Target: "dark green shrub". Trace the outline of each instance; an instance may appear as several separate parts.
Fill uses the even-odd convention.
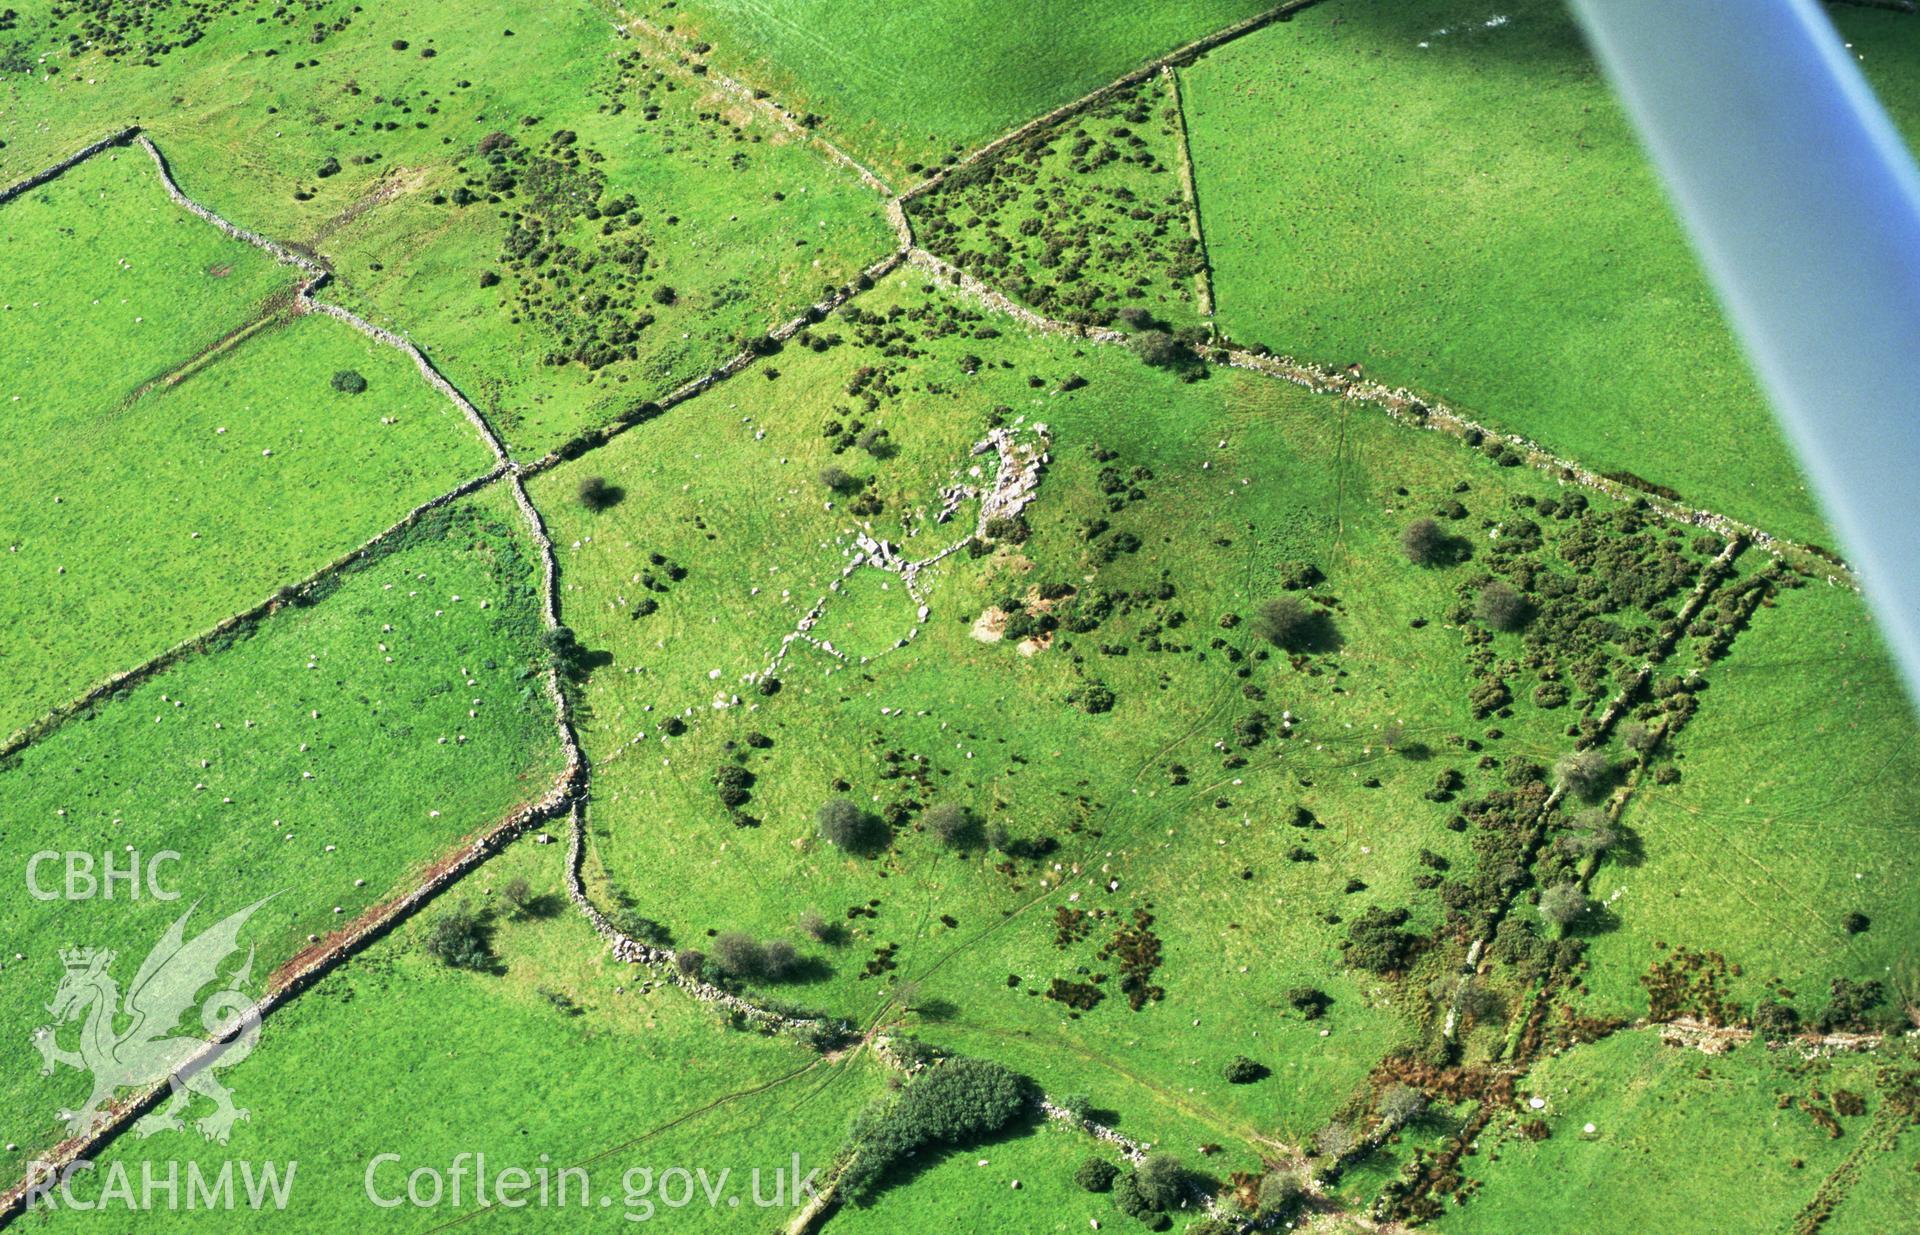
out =
[[[429,926],[425,946],[428,954],[449,967],[481,971],[492,969],[495,964],[490,942],[491,929],[484,916],[464,902],[439,914]]]
[[[1320,1019],[1331,1002],[1330,998],[1319,989],[1308,986],[1300,986],[1289,989],[1286,993],[1286,999],[1290,1007],[1301,1014],[1304,1020]]]
[[[978,843],[982,834],[979,822],[970,809],[959,803],[940,803],[929,809],[924,818],[926,827],[944,844],[953,848],[966,848]]]
[[[1223,1079],[1232,1084],[1246,1084],[1258,1081],[1268,1075],[1268,1069],[1263,1065],[1243,1055],[1238,1055],[1227,1061],[1222,1070]]]
[[[1844,978],[1834,978],[1830,983],[1828,1004],[1815,1019],[1816,1028],[1825,1033],[1847,1030],[1864,1030],[1870,1028],[1869,1014],[1884,1001],[1885,985],[1878,980],[1857,982]]]
[[[1101,1158],[1089,1158],[1075,1171],[1074,1182],[1085,1191],[1096,1193],[1110,1191],[1114,1182],[1119,1172],[1113,1164]]]
[[[619,502],[624,495],[624,490],[610,483],[602,475],[589,475],[580,481],[577,492],[578,499],[581,505],[590,511],[597,512],[607,509]]]
[[[1189,1186],[1190,1176],[1183,1164],[1177,1157],[1165,1152],[1154,1152],[1148,1154],[1134,1171],[1133,1176],[1136,1192],[1151,1210],[1164,1213],[1178,1208]]]
[[[1349,924],[1348,939],[1343,942],[1347,963],[1380,974],[1405,969],[1422,941],[1419,937],[1400,929],[1411,917],[1405,908],[1384,909],[1373,905],[1359,918]]]
[[[1032,1103],[1032,1088],[1027,1079],[992,1061],[950,1056],[925,1069],[892,1103],[871,1107],[857,1118],[851,1136],[854,1153],[839,1182],[844,1195],[857,1202],[868,1201],[879,1191],[887,1171],[922,1147],[933,1144],[963,1144],[999,1131]]]
[[[1755,1004],[1752,1016],[1752,1025],[1756,1034],[1769,1043],[1783,1042],[1799,1031],[1799,1017],[1797,1011],[1790,1005],[1768,998],[1764,998]]]
[[[845,852],[868,855],[883,846],[888,834],[883,822],[847,797],[835,797],[822,804],[817,813],[819,833],[824,840]]]
[[[335,371],[330,382],[333,389],[341,393],[356,394],[364,392],[367,388],[367,380],[354,369]]]

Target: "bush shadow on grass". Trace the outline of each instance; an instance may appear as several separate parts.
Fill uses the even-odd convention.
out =
[[[1589,901],[1585,910],[1572,922],[1561,928],[1565,937],[1587,939],[1616,931],[1623,925],[1623,919],[1602,901]]]
[[[520,919],[533,920],[549,920],[559,916],[566,906],[564,898],[555,893],[549,892],[537,895],[527,900],[514,911],[513,916]]]
[[[1296,654],[1334,654],[1343,649],[1346,641],[1328,612],[1316,610],[1305,618],[1299,630],[1291,635],[1285,649]]]

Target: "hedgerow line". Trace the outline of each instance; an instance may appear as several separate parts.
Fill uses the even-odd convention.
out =
[[[53,708],[0,743],[0,759],[11,758],[53,733],[68,720],[119,691],[135,687],[189,657],[209,650],[215,640],[265,619],[287,605],[301,601],[418,523],[427,513],[483,489],[506,475],[505,468],[496,467],[416,506],[391,525],[358,546],[343,553],[298,582],[281,587],[264,600],[224,619],[136,666],[110,675],[71,701]]]
[[[1211,264],[1197,192],[1197,178],[1191,154],[1188,129],[1177,71],[1169,63],[1160,70],[1168,88],[1174,117],[1178,175],[1186,205],[1190,234],[1198,249],[1199,264],[1193,275],[1197,310],[1211,331],[1215,311]]]

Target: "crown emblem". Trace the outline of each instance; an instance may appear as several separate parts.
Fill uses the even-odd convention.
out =
[[[107,961],[111,960],[113,954],[109,952],[102,953],[91,947],[83,947],[63,950],[59,954],[60,960],[65,967],[71,970],[80,970],[90,968],[97,958],[104,957]]]

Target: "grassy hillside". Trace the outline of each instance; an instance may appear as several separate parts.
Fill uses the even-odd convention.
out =
[[[492,494],[429,522],[311,607],[294,607],[81,716],[25,750],[0,770],[0,810],[8,821],[0,848],[23,882],[32,854],[90,854],[95,870],[171,850],[180,856],[159,866],[160,884],[181,899],[157,902],[146,888],[62,898],[64,857],[41,862],[34,884],[56,898],[10,896],[3,922],[12,958],[0,976],[0,1023],[22,1045],[42,1023],[61,972],[58,950],[78,945],[116,950],[122,990],[172,920],[198,902],[188,935],[264,896],[276,894],[249,924],[241,943],[256,947],[252,991],[289,956],[416,882],[425,865],[547,789],[560,766],[550,707],[533,674],[540,657],[532,564],[513,511]],[[42,1080],[36,1053],[21,1048],[0,1074],[9,1112],[7,1166],[16,1170],[62,1135],[54,1112],[86,1098],[88,1080],[70,1069]],[[63,1044],[71,1050],[76,1027],[63,1026]]]
[[[0,41],[51,49],[37,72],[0,75],[1,180],[31,172],[102,134],[138,121],[167,154],[185,191],[245,226],[314,249],[339,276],[327,294],[414,340],[492,417],[513,450],[535,456],[706,371],[883,255],[893,244],[878,195],[755,110],[719,93],[666,50],[625,35],[598,6],[513,3],[480,7],[425,0],[370,7],[332,1],[279,8],[240,0],[205,9],[178,3],[112,10],[93,39],[67,43],[90,17],[26,15]]]
[[[628,6],[639,16],[693,43],[710,44],[713,63],[755,85],[771,90],[792,108],[821,115],[824,130],[904,188],[930,169],[1177,47],[1274,6],[1259,0],[1161,0],[1152,4],[1050,0],[908,7],[876,0],[678,0]]]
[[[1566,726],[1603,700],[1640,631],[1575,673],[1578,703],[1569,712],[1520,662],[1561,677],[1519,634],[1477,634],[1470,601],[1489,577],[1475,566],[1421,570],[1396,545],[1410,519],[1459,504],[1458,536],[1569,538],[1588,523],[1547,478],[1269,380],[1224,370],[1195,385],[1145,367],[1126,351],[1033,336],[898,278],[778,357],[724,406],[691,404],[532,484],[562,544],[563,616],[600,660],[582,690],[597,781],[591,820],[600,896],[626,900],[692,947],[727,929],[799,941],[806,964],[780,996],[862,1018],[902,1015],[929,1039],[1014,1063],[1056,1090],[1085,1090],[1143,1137],[1198,1124],[1202,1138],[1299,1141],[1366,1106],[1368,1072],[1384,1055],[1435,1032],[1449,928],[1412,980],[1392,984],[1342,963],[1350,922],[1370,906],[1410,906],[1416,930],[1439,928],[1445,884],[1472,886],[1503,858],[1449,823],[1465,800],[1533,777],[1567,747]],[[1018,539],[951,556],[922,574],[923,617],[897,575],[849,565],[858,533],[889,538],[912,558],[968,536],[972,506],[937,524],[939,486],[970,476],[968,445],[996,421],[1024,433],[1044,422],[1052,459]],[[1249,635],[1249,616],[1306,563],[1325,575],[1303,595],[1321,598],[1335,633],[1307,654],[1285,656]],[[814,811],[838,793],[891,820],[890,839],[875,858],[842,855],[817,838]],[[1019,649],[980,638],[980,615],[1011,603],[1069,618],[1113,611]],[[923,818],[938,803],[963,804],[1014,841],[943,848]],[[1149,942],[1160,963],[1137,1010],[1122,987],[1121,958]],[[1246,1087],[1224,1084],[1217,1070],[1235,1052],[1265,1060],[1277,1079]],[[818,599],[826,608],[780,664],[778,693],[763,693],[760,674]],[[714,778],[731,763],[749,771],[748,799],[729,811]],[[1305,986],[1332,999],[1322,1021],[1289,1012],[1287,993]],[[1497,665],[1507,701],[1476,720],[1473,693]],[[590,475],[625,495],[598,513],[573,500]],[[869,479],[856,498],[824,490],[819,475],[835,465]],[[816,944],[796,924],[809,909],[838,927]],[[985,329],[1000,365],[961,364]],[[1661,535],[1681,563],[1718,550]],[[876,459],[853,441],[878,426],[889,434]],[[1094,995],[1088,1008],[1065,1003],[1077,982]],[[1070,598],[1040,606],[1054,583]]]
[[[759,1171],[762,1200],[775,1199],[774,1175],[799,1155],[803,1174],[826,1165],[852,1112],[880,1088],[870,1056],[829,1065],[789,1042],[729,1031],[713,1014],[607,960],[596,939],[560,894],[560,850],[526,841],[495,861],[467,888],[421,915],[268,1021],[253,1055],[221,1075],[252,1114],[222,1147],[191,1132],[122,1140],[97,1158],[98,1179],[123,1164],[138,1185],[139,1160],[158,1152],[214,1175],[229,1161],[298,1163],[285,1209],[221,1213],[223,1230],[354,1232],[369,1228],[425,1232],[454,1222],[513,1230],[628,1230],[649,1221],[688,1231],[766,1231],[794,1206],[754,1204],[753,1173]],[[490,913],[493,972],[449,969],[425,951],[435,918],[462,899]],[[552,1172],[545,1202],[531,1190],[520,1207],[478,1204],[471,1157],[456,1201],[450,1172],[460,1154],[484,1155],[492,1192],[507,1168]],[[109,1203],[92,1213],[42,1216],[59,1229],[123,1230],[127,1214]],[[202,1230],[209,1216],[183,1208],[141,1215],[143,1229]],[[408,1176],[417,1169],[440,1173],[443,1188],[434,1204],[407,1202]],[[532,889],[531,912],[514,914],[501,898],[516,878]],[[558,1171],[584,1169],[591,1191],[559,1193]],[[668,1171],[697,1175],[688,1200]],[[414,1195],[433,1197],[423,1175]]]
[[[287,317],[289,272],[168,202],[145,156],[124,151],[97,159],[0,210],[0,227],[21,259],[0,272],[0,302],[21,364],[7,373],[15,480],[0,525],[10,583],[0,601],[1,730],[10,732],[117,671],[128,669],[299,579],[391,524],[410,508],[490,468],[492,457],[459,411],[425,384],[405,357],[324,316]],[[365,388],[352,394],[333,387],[335,374],[358,373]]]
[[[1480,1153],[1467,1160],[1471,1202],[1448,1210],[1433,1229],[1452,1232],[1561,1231],[1579,1235],[1625,1229],[1681,1229],[1704,1232],[1792,1229],[1822,1181],[1852,1158],[1861,1164],[1855,1221],[1866,1218],[1869,1229],[1897,1229],[1915,1199],[1910,1153],[1889,1152],[1880,1142],[1881,1130],[1911,1124],[1911,1097],[1895,1095],[1902,1075],[1911,1087],[1913,1066],[1853,1055],[1807,1062],[1792,1052],[1745,1046],[1720,1059],[1662,1046],[1652,1033],[1623,1034],[1538,1065],[1518,1083],[1514,1109],[1481,1138]],[[1861,1098],[1862,1112],[1835,1116],[1834,1101],[1841,1090]],[[1522,1129],[1536,1120],[1547,1134],[1536,1139]],[[1823,1114],[1836,1130],[1830,1135],[1811,1112]]]
[[[1387,7],[1325,4],[1219,51],[1181,76],[1222,329],[1233,338],[1329,364],[1361,363],[1373,378],[1422,390],[1503,430],[1526,435],[1602,471],[1629,470],[1697,502],[1793,538],[1826,540],[1819,514],[1627,123],[1560,4],[1510,4],[1497,16],[1454,0],[1419,0]]]

